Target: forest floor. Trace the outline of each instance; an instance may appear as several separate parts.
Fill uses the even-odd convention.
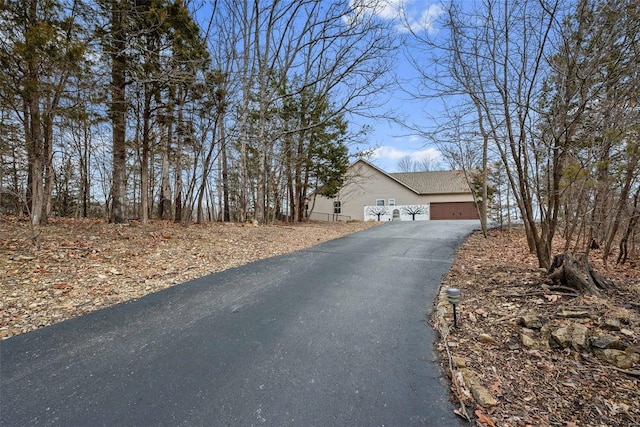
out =
[[[640,426],[640,271],[634,264],[605,266],[593,250],[590,261],[595,270],[613,282],[611,288],[599,296],[576,296],[547,284],[521,233],[492,231],[487,239],[475,233],[462,245],[452,268],[444,279],[442,288],[455,287],[462,290],[462,299],[458,307],[458,328],[451,328],[452,310],[442,292],[431,321],[442,334],[437,344],[445,371],[450,376],[452,396],[458,406],[457,413],[482,426]],[[187,227],[170,222],[153,221],[149,224],[109,225],[102,220],[52,219],[35,233],[24,218],[0,217],[0,338],[4,339],[169,287],[179,283],[256,260],[287,253],[378,225],[370,222],[289,224],[253,227],[239,224],[193,224]]]
[[[640,426],[640,280],[640,270],[632,262],[625,265],[604,265],[600,250],[591,251],[589,262],[593,269],[611,282],[611,287],[599,295],[575,295],[570,290],[556,287],[545,279],[546,271],[538,268],[537,258],[528,251],[525,236],[520,230],[511,232],[492,230],[485,239],[480,232],[470,236],[460,249],[452,268],[444,280],[431,323],[440,331],[441,340],[436,344],[442,357],[443,367],[451,379],[451,389],[458,405],[457,413],[479,425],[498,426]],[[452,305],[448,304],[445,292],[446,288],[460,288],[462,297],[457,307],[458,328],[453,327]],[[553,254],[564,252],[559,238]]]

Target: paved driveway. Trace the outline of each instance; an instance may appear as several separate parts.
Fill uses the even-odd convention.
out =
[[[434,334],[427,321],[441,279],[450,267],[457,246],[478,223],[474,221],[391,223],[285,256],[276,257],[198,279],[152,295],[0,342],[0,424],[6,426],[53,425],[73,426],[88,425],[127,426],[157,425],[220,426],[369,426],[458,425],[433,349]]]

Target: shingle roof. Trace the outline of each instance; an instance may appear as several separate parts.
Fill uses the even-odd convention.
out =
[[[428,171],[425,172],[388,173],[388,175],[420,194],[436,194],[459,193],[469,193],[470,190],[462,171]]]

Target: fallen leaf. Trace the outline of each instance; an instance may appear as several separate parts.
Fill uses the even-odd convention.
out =
[[[537,366],[540,369],[544,371],[549,372],[553,370],[554,366],[553,364],[549,363],[538,363]]]
[[[556,294],[551,294],[549,295],[545,294],[544,296],[549,302],[554,303],[558,300],[560,296]]]
[[[476,410],[475,413],[478,418],[477,422],[484,424],[485,424],[491,427],[495,427],[495,425],[493,421],[482,413],[480,410]]]

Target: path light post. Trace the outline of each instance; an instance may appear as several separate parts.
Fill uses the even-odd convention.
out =
[[[456,288],[448,288],[446,291],[448,302],[453,305],[454,327],[457,328],[457,320],[456,305],[460,302],[461,294],[460,290]]]

